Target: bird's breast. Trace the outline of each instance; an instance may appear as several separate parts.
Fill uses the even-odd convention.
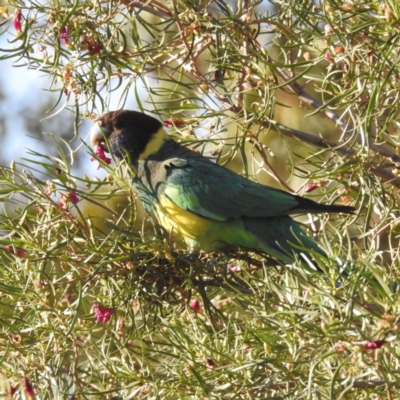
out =
[[[163,194],[155,206],[156,213],[160,223],[166,230],[172,232],[172,235],[180,235],[192,249],[208,252],[220,250],[230,246],[238,246],[256,249],[258,246],[258,241],[254,236],[246,232],[241,219],[231,219],[224,221],[218,221],[200,216],[188,210],[184,210],[178,206],[164,194]]]
[[[204,218],[186,210],[184,210],[178,206],[166,196],[162,195],[159,200],[158,204],[155,205],[156,212],[161,225],[168,231],[172,231],[172,234],[177,234],[183,237],[189,246],[197,249],[207,247],[210,251],[209,247],[213,247],[207,237],[208,232],[212,230],[214,221]]]

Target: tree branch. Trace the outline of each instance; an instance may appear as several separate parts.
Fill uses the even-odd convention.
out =
[[[287,86],[296,94],[301,101],[324,114],[329,119],[330,119],[345,133],[353,132],[355,129],[352,125],[344,122],[341,117],[330,109],[324,108],[324,104],[307,93],[301,85],[296,82],[291,82],[292,80],[281,67],[275,67],[275,70],[282,79],[287,82]],[[370,143],[369,148],[374,151],[393,162],[398,167],[400,167],[400,156],[398,155],[392,150],[378,143]],[[360,145],[362,142],[362,138],[357,134],[356,139]],[[274,60],[270,57],[268,57],[268,61],[274,64]]]
[[[264,121],[261,125],[266,128],[270,128],[272,127],[278,130],[284,136],[298,139],[303,142],[312,145],[322,148],[331,149],[345,156],[354,156],[356,152],[342,144],[340,144],[318,136],[287,127],[275,121]],[[397,188],[400,188],[400,177],[399,177],[391,171],[382,167],[377,167],[367,163],[365,166],[371,173]]]

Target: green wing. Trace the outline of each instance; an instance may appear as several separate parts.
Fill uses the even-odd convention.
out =
[[[285,192],[259,184],[244,178],[237,174],[206,159],[198,158],[194,159],[171,159],[164,163],[166,170],[166,181],[163,189],[165,195],[181,208],[210,219],[221,221],[231,218],[250,217],[273,217],[294,213],[299,206],[299,197],[291,195]],[[316,204],[309,200],[305,201]]]

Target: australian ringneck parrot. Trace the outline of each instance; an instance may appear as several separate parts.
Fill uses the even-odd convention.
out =
[[[193,251],[202,250],[206,252],[216,251],[234,247],[265,253],[285,263],[292,263],[299,252],[292,244],[321,254],[325,254],[312,239],[307,236],[298,223],[291,218],[289,214],[331,212],[336,213],[351,213],[354,209],[348,206],[319,204],[311,200],[290,194],[249,180],[213,162],[201,155],[179,144],[167,135],[161,122],[154,118],[139,112],[126,110],[120,110],[107,113],[97,120],[90,133],[91,143],[108,151],[105,138],[108,142],[110,150],[118,160],[125,159],[137,171],[131,184],[148,211],[154,211],[161,225],[173,235],[180,235]]]

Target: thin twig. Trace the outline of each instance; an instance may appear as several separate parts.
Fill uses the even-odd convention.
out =
[[[273,177],[284,187],[289,191],[289,192],[294,193],[294,191],[286,182],[281,179],[272,166],[269,161],[262,146],[259,141],[255,138],[254,137],[254,142],[257,149],[263,160],[263,161],[267,166],[271,172]]]
[[[343,155],[348,156],[354,156],[355,152],[351,149],[342,144],[337,143],[324,138],[295,129],[285,126],[275,121],[264,121],[260,124],[264,127],[268,129],[272,127],[278,130],[284,136],[298,139],[303,142],[321,148],[333,149],[337,152]]]
[[[378,177],[384,180],[385,182],[390,184],[398,188],[400,188],[400,177],[399,177],[392,172],[382,167],[377,167],[370,165],[372,164],[367,164],[366,167],[369,171]]]

